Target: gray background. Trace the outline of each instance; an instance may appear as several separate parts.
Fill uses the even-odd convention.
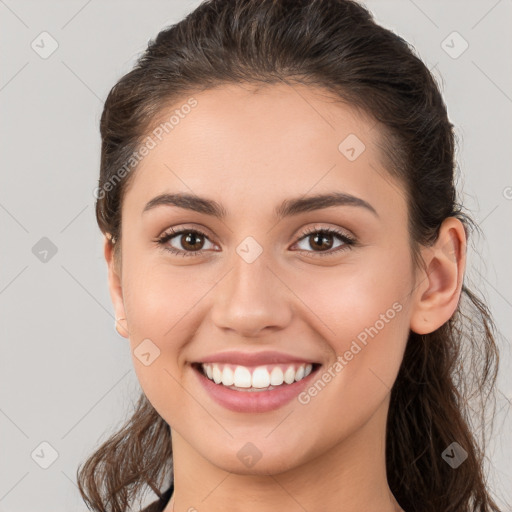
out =
[[[0,200],[0,306],[1,310],[0,395],[0,511],[86,511],[74,481],[77,465],[129,415],[133,399],[138,395],[139,386],[132,367],[127,341],[115,333],[100,232],[95,222],[93,193],[98,175],[100,150],[99,121],[105,96],[121,75],[129,71],[150,38],[197,6],[199,1],[44,1],[0,0],[1,79],[0,94],[2,154]],[[403,0],[366,2],[378,21],[409,41],[438,78],[460,141],[458,155],[465,204],[484,230],[485,238],[475,239],[475,249],[470,249],[471,281],[481,287],[494,314],[500,334],[502,365],[499,380],[496,428],[488,453],[491,484],[498,495],[512,504],[512,422],[511,415],[512,388],[510,347],[512,308],[510,219],[512,213],[511,134],[512,94],[512,2],[508,0],[451,1]],[[30,46],[39,44],[38,52],[50,50],[50,38],[39,35],[46,30],[59,46],[46,60]],[[59,456],[46,470],[39,466],[51,463],[52,448],[40,444],[47,441]],[[454,58],[463,49],[464,39],[469,45],[465,52]],[[41,251],[55,245],[45,257]],[[463,37],[449,36],[455,30]]]

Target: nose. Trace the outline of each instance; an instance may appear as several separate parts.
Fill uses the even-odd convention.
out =
[[[280,279],[278,270],[272,267],[271,263],[262,254],[254,261],[249,263],[237,255],[233,259],[233,268],[228,274],[217,286],[216,294],[211,312],[212,321],[218,328],[224,331],[231,331],[241,337],[260,337],[277,330],[284,329],[291,322],[292,312],[291,293],[285,283]]]

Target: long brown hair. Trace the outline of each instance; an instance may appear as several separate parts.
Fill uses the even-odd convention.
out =
[[[96,207],[97,221],[102,232],[113,239],[115,259],[120,263],[122,198],[137,166],[125,167],[137,152],[166,107],[202,90],[228,83],[271,84],[278,82],[322,87],[375,120],[383,137],[382,149],[388,171],[402,182],[408,205],[411,246],[415,254],[419,246],[433,244],[444,219],[452,215],[462,220],[469,235],[474,224],[457,201],[455,178],[455,136],[440,92],[432,74],[404,39],[377,24],[367,9],[352,0],[207,0],[178,23],[162,30],[149,44],[134,68],[117,82],[108,94],[101,119],[101,164]],[[486,405],[494,403],[499,356],[495,338],[495,326],[485,302],[469,289],[465,278],[458,309],[445,325],[425,336],[410,332],[404,358],[392,391],[387,425],[386,458],[388,483],[399,504],[408,512],[499,512],[485,484]],[[124,512],[144,492],[151,489],[158,495],[172,483],[171,430],[142,393],[132,416],[116,434],[102,444],[77,472],[80,491],[90,510]],[[467,459],[454,470],[441,455],[455,441],[467,452]],[[481,438],[475,437],[475,421],[480,421]],[[470,413],[478,410],[476,420]]]

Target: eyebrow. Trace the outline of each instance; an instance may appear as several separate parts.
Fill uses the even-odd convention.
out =
[[[362,199],[347,193],[337,192],[332,193],[287,199],[274,209],[274,214],[278,219],[320,209],[337,206],[352,206],[361,207],[371,212],[378,217],[378,213],[371,204]],[[214,200],[187,193],[166,193],[157,196],[150,200],[144,207],[142,214],[159,206],[164,205],[168,205],[190,210],[215,217],[219,219],[225,219],[227,215],[225,208],[220,204]]]

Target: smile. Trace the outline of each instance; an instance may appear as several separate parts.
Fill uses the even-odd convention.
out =
[[[322,365],[317,363],[298,363],[272,364],[253,366],[247,366],[216,362],[217,363],[192,363],[192,367],[208,397],[224,408],[240,413],[262,413],[278,409],[290,402],[306,387]]]
[[[218,384],[234,389],[242,391],[253,391],[270,390],[283,385],[288,385],[301,380],[306,377],[312,372],[313,364],[305,364],[263,365],[255,367],[217,363],[207,363],[200,366],[203,373],[207,378]]]

